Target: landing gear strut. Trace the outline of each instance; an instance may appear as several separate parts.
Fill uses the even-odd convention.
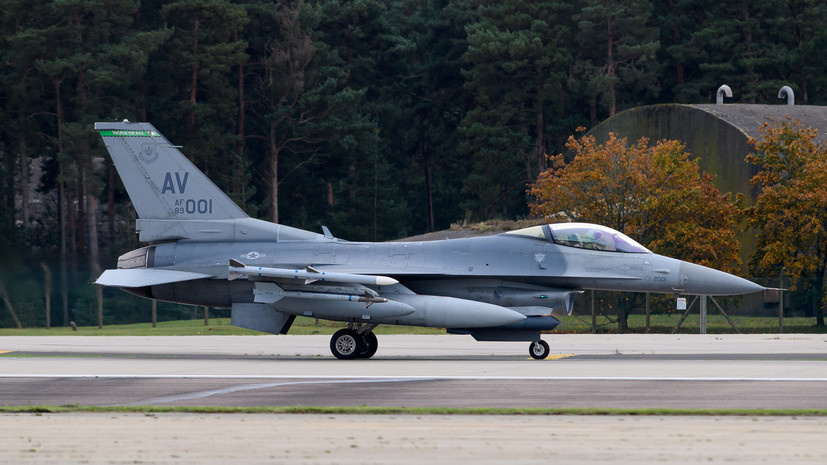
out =
[[[373,324],[369,324],[349,323],[347,328],[337,331],[332,337],[330,343],[330,348],[333,355],[339,359],[354,359],[358,358],[365,359],[371,358],[376,352],[378,348],[378,339],[372,331],[377,325]]]
[[[544,359],[548,357],[550,350],[548,343],[542,340],[538,340],[531,343],[529,349],[529,354],[535,359]]]

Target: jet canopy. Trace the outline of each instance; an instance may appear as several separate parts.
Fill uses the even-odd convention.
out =
[[[585,223],[556,223],[558,224],[540,225],[505,233],[547,240],[563,246],[604,251],[630,253],[650,253],[650,251],[634,240],[619,231],[600,225]]]

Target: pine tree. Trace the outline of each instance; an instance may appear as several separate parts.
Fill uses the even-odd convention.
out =
[[[774,18],[781,14],[781,4],[773,1],[709,2],[705,5],[706,13],[705,21],[697,27],[691,38],[692,47],[699,52],[696,59],[701,75],[686,87],[687,91],[706,96],[706,101],[714,101],[717,88],[723,84],[729,85],[735,94],[736,101],[747,103],[759,103],[774,102],[777,92],[783,84],[781,78],[789,68],[789,57],[779,53],[774,38]]]
[[[577,40],[580,47],[574,69],[573,78],[582,83],[582,90],[589,94],[590,105],[590,120],[593,125],[597,123],[598,98],[602,101],[608,117],[614,116],[620,106],[624,108],[638,104],[639,100],[626,97],[640,93],[646,95],[658,95],[655,54],[660,45],[657,39],[658,30],[651,26],[650,13],[652,9],[649,0],[589,0],[582,6],[574,17],[577,23]]]
[[[769,19],[774,50],[773,57],[776,61],[774,68],[779,70],[780,77],[796,91],[796,99],[803,104],[824,104],[827,100],[827,77],[824,72],[827,67],[827,60],[822,52],[827,45],[827,36],[824,32],[827,28],[827,5],[818,0],[786,0],[778,11],[778,15]]]
[[[531,2],[511,0],[503,2],[484,2],[479,8],[480,21],[468,25],[468,50],[465,57],[469,67],[464,73],[466,89],[473,98],[473,106],[464,117],[460,131],[464,138],[459,150],[468,157],[473,166],[471,174],[465,180],[463,191],[469,199],[464,205],[471,216],[479,218],[510,217],[524,213],[525,203],[522,187],[543,169],[550,139],[547,135],[549,107],[560,95],[571,59],[566,46],[570,36],[570,29],[566,27],[570,11],[567,4],[553,1]]]
[[[168,137],[185,146],[185,153],[221,186],[226,187],[231,184],[234,158],[231,154],[236,145],[235,134],[237,115],[237,92],[233,81],[235,69],[248,59],[245,51],[247,44],[237,35],[249,20],[243,7],[229,0],[179,0],[162,6],[162,15],[176,29],[163,51],[163,58],[152,65],[155,72],[162,78],[153,83],[153,92],[164,99],[157,108],[169,123]]]

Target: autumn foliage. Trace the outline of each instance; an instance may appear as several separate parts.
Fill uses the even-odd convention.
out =
[[[760,166],[761,170],[752,180],[753,185],[760,187],[761,191],[754,204],[749,210],[749,223],[758,229],[757,246],[750,264],[757,273],[777,273],[781,267],[786,268],[785,273],[795,281],[805,277],[817,278],[823,290],[827,274],[827,143],[817,141],[817,131],[803,126],[799,121],[793,121],[788,117],[786,121],[766,123],[760,127],[761,140],[750,140],[756,151],[747,156],[747,161]],[[818,324],[823,326],[823,308],[817,317]],[[822,304],[827,305],[827,297]]]
[[[648,139],[642,138],[632,145],[611,133],[607,142],[598,145],[593,136],[569,137],[567,144],[569,154],[550,157],[550,169],[542,173],[528,191],[533,199],[530,210],[553,221],[577,221],[599,223],[619,230],[634,238],[654,252],[732,272],[739,271],[740,261],[739,227],[741,216],[741,198],[720,192],[713,184],[713,177],[700,171],[697,163],[677,140],[663,140],[650,147]]]

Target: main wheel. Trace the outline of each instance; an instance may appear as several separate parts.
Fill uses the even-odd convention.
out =
[[[529,354],[535,359],[544,359],[548,357],[550,350],[548,343],[542,340],[538,340],[531,343],[529,349]]]
[[[361,336],[355,330],[349,329],[341,329],[332,336],[330,343],[330,348],[333,355],[339,359],[353,359],[358,357],[364,350],[364,343]]]
[[[357,358],[364,359],[368,359],[372,357],[376,352],[378,348],[378,341],[376,335],[371,331],[362,335],[363,351],[359,354]]]

